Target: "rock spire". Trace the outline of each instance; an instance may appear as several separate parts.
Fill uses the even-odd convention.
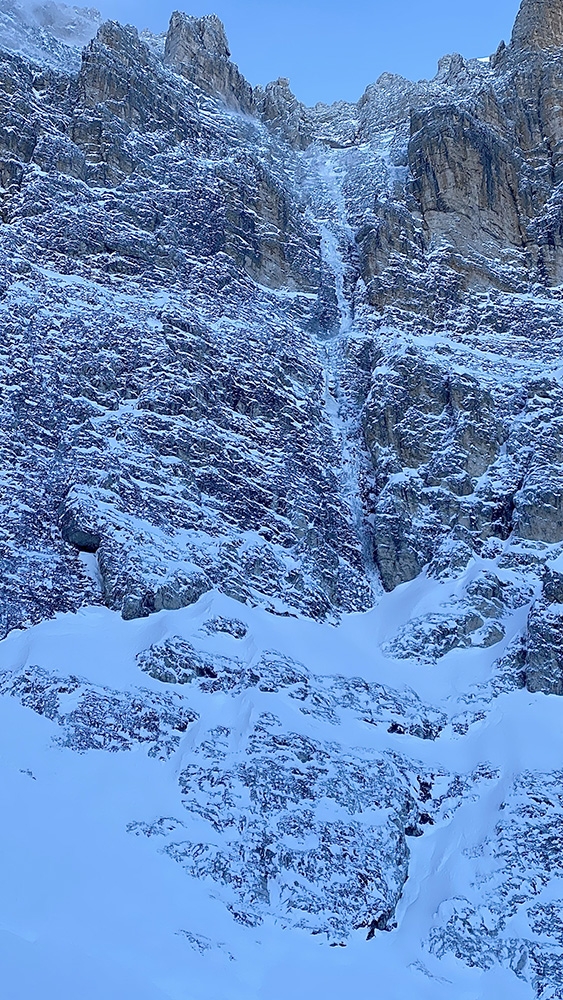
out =
[[[244,112],[250,112],[252,105],[252,89],[238,69],[230,60],[230,53],[224,27],[222,23],[216,15],[207,15],[201,18],[191,17],[180,12],[174,12],[171,18],[165,45],[165,63],[187,79],[213,94],[221,96],[229,106]]]

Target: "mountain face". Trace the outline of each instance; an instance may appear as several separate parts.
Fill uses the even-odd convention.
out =
[[[512,37],[512,46],[516,49],[526,49],[543,50],[560,48],[563,43],[563,12],[559,4],[550,0],[524,0],[517,16]]]
[[[563,998],[563,793],[561,725],[563,670],[563,2],[523,0],[510,42],[485,61],[445,56],[434,80],[415,83],[385,73],[356,104],[302,106],[285,79],[254,89],[237,70],[220,20],[174,12],[166,37],[107,22],[91,10],[7,0],[0,11],[1,620],[0,669],[0,757],[7,804],[1,851],[0,952],[10,1000],[98,998],[127,1000],[337,997],[379,983],[389,999]]]

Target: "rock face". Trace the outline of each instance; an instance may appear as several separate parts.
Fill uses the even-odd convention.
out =
[[[173,14],[165,42],[108,21],[84,51],[79,71],[55,69],[48,50],[42,67],[4,50],[2,68],[2,260],[6,399],[2,413],[3,446],[12,472],[4,539],[4,630],[98,598],[130,618],[191,603],[213,585],[236,597],[323,617],[369,606],[380,583],[389,591],[429,568],[441,578],[463,571],[474,558],[502,558],[512,567],[523,544],[541,567],[563,541],[562,400],[557,358],[562,316],[557,283],[563,267],[560,213],[561,82],[555,50],[559,6],[524,3],[510,45],[488,62],[445,57],[434,81],[415,84],[387,74],[357,104],[304,109],[283,80],[254,91],[233,64],[219,19]],[[45,7],[33,23],[52,21],[50,39],[84,16]],[[26,590],[12,583],[26,573]]]
[[[172,15],[165,45],[164,62],[206,92],[221,96],[229,106],[243,112],[250,112],[252,104],[252,89],[235,66],[230,60],[230,53],[223,25],[216,15],[211,15],[200,18],[189,17],[184,14],[176,12]]]
[[[557,0],[523,0],[514,27],[512,38],[512,46],[516,49],[530,49],[541,50],[563,48],[563,5]]]

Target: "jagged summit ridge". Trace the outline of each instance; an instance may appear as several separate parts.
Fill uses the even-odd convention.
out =
[[[517,49],[544,50],[563,48],[563,0],[523,0],[516,19],[512,35],[512,46]]]

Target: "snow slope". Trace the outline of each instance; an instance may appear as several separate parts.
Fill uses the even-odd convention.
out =
[[[448,655],[441,667],[384,658],[378,640],[411,612],[413,603],[436,602],[436,583],[417,581],[386,597],[377,611],[346,617],[338,628],[304,619],[279,618],[211,592],[191,608],[129,623],[103,608],[86,609],[11,635],[2,644],[1,750],[2,786],[0,941],[5,996],[13,1000],[90,998],[212,1000],[324,996],[337,999],[345,991],[382,992],[389,998],[488,1000],[492,996],[532,998],[535,967],[526,959],[521,970],[513,959],[543,945],[530,926],[529,907],[556,899],[561,890],[561,860],[554,856],[552,880],[535,888],[500,929],[494,907],[499,891],[533,876],[541,883],[542,870],[521,872],[515,859],[496,850],[494,829],[499,817],[516,822],[515,777],[530,774],[537,783],[560,766],[563,748],[559,700],[516,690],[498,694],[462,733],[454,720],[494,677],[490,652],[468,650]],[[396,914],[397,925],[366,942],[366,928],[333,938],[298,928],[284,904],[284,866],[268,878],[267,891],[250,906],[254,919],[233,916],[242,897],[234,876],[250,878],[243,853],[230,850],[238,834],[233,823],[221,828],[220,817],[244,807],[242,785],[233,784],[234,802],[215,793],[236,771],[239,754],[250,761],[257,722],[277,718],[283,731],[332,749],[331,770],[340,746],[359,759],[393,760],[415,799],[432,774],[424,808],[433,818],[409,842],[408,876]],[[181,686],[162,682],[139,670],[149,649],[182,638],[220,670],[223,657],[255,669],[254,678],[223,691],[205,691],[206,673]],[[405,734],[382,718],[369,724],[352,708],[339,706],[330,682],[338,675],[383,684],[396,701],[395,718],[407,724],[414,713],[415,694],[446,717],[435,740]],[[479,969],[439,947],[449,915],[464,900],[484,923],[501,959]],[[295,687],[260,683],[258,663],[266,650],[319,676],[331,718],[295,696]],[[218,732],[224,742],[222,778],[214,765],[206,779],[206,803],[219,809],[215,822],[189,806],[182,778],[202,755],[209,765]],[[162,720],[157,734],[147,722],[127,733],[130,696],[154,711],[154,698],[168,698],[185,719],[200,716],[186,727]],[[187,872],[177,851],[188,842],[223,849],[226,879],[215,869]],[[335,862],[315,883],[327,909],[345,870]],[[107,699],[105,711],[94,718],[91,701],[88,730],[80,720],[81,698],[95,690]],[[261,770],[251,795],[281,794],[275,773]],[[327,812],[326,789],[318,798],[309,795],[311,810],[320,817]],[[377,815],[384,851],[389,811]],[[263,804],[262,816],[272,821],[274,804]],[[346,899],[332,908],[346,921]],[[305,755],[293,764],[306,772]],[[295,843],[303,854],[312,844]],[[69,678],[81,679],[74,692]]]

